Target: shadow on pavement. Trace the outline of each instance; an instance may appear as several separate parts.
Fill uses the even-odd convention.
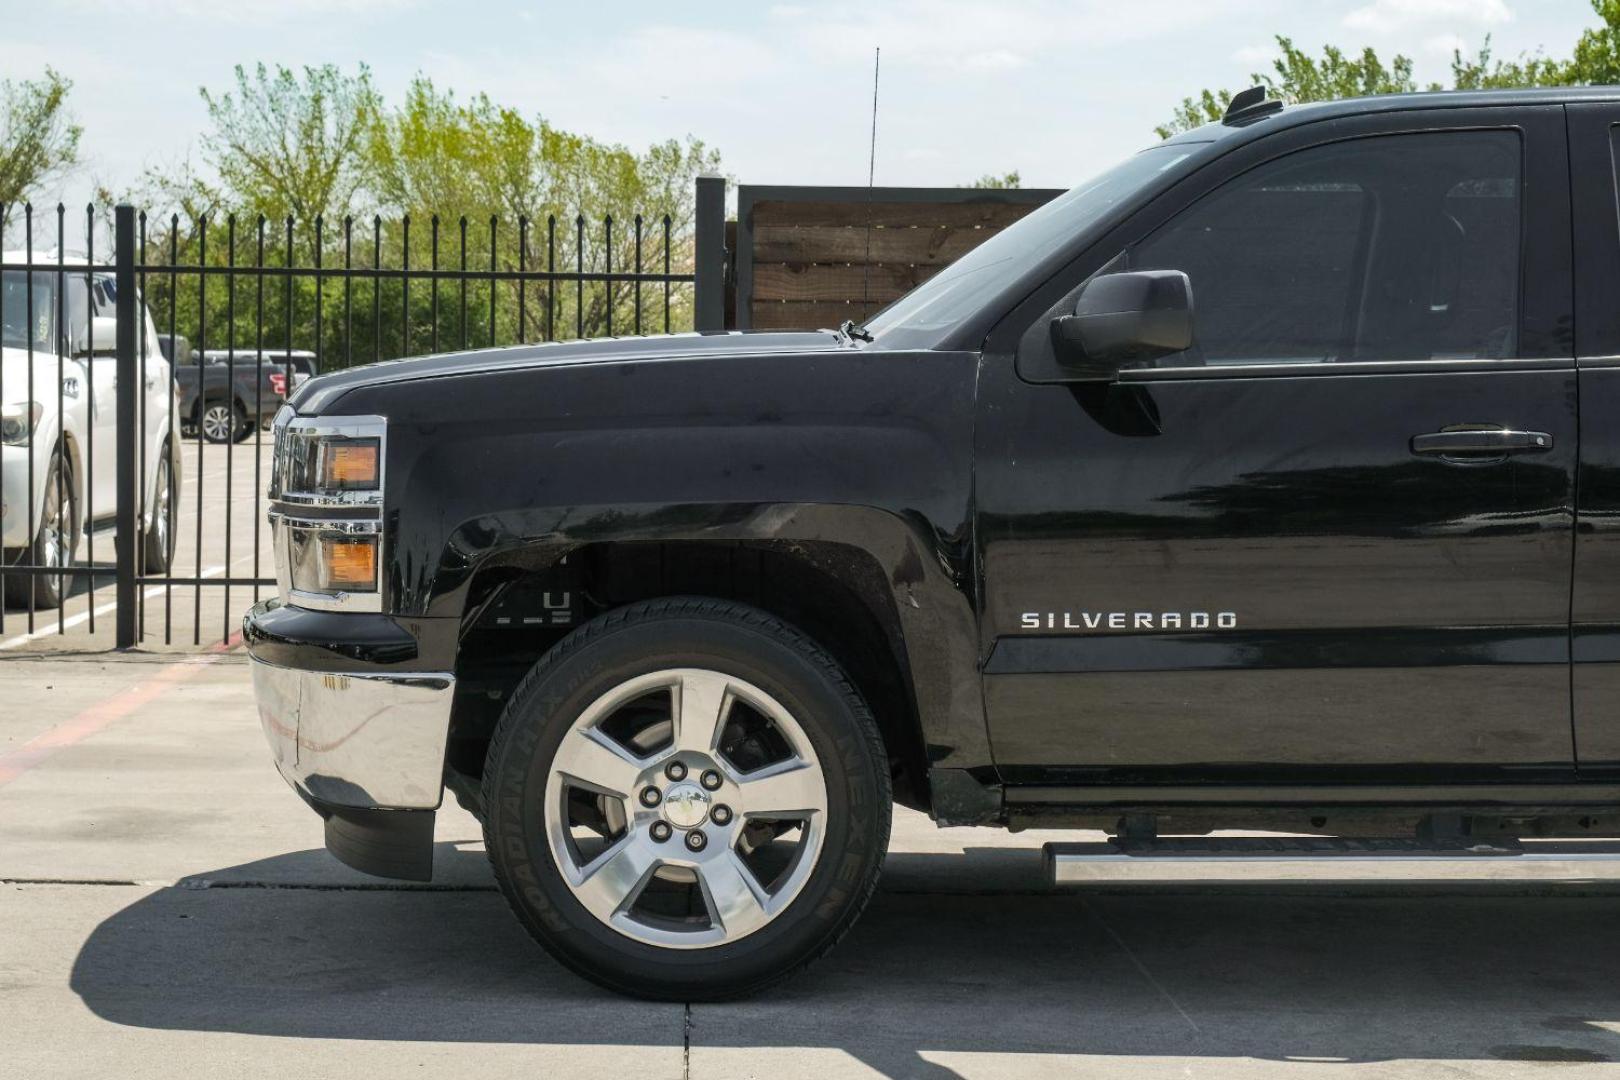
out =
[[[702,1048],[836,1048],[889,1077],[955,1077],[929,1057],[962,1053],[1376,1062],[1402,1059],[1582,1063],[1620,1058],[1620,896],[1579,892],[1385,888],[1248,891],[1186,885],[1151,890],[985,891],[1011,879],[1030,880],[1030,851],[891,855],[889,879],[849,938],[813,970],[752,1001],[692,1007],[688,1035],[695,1054]],[[299,885],[329,857],[313,850],[196,875],[211,886],[162,888],[104,920],[82,944],[71,985],[96,1016],[129,1026],[307,1038],[668,1046],[682,1042],[670,1005],[623,1000],[571,976],[532,944],[471,862],[483,855],[440,844],[438,868],[459,885],[439,890]],[[928,883],[953,880],[969,891],[939,892]]]

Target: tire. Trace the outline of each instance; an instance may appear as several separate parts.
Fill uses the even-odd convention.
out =
[[[823,956],[848,931],[872,895],[886,850],[893,813],[886,751],[868,708],[834,660],[809,638],[757,608],[705,598],[673,598],[630,604],[579,627],[540,660],[515,691],[496,728],[482,778],[486,844],[500,888],[529,933],[566,967],[604,986],[634,996],[664,1000],[714,1000],[754,993]],[[654,808],[642,802],[646,787],[658,787],[665,796]],[[682,717],[720,716],[712,726]],[[713,838],[694,852],[692,834]]]
[[[172,565],[177,538],[179,495],[179,479],[173,465],[172,445],[166,442],[161,449],[158,465],[158,473],[152,519],[143,541],[144,573],[168,573]]]
[[[66,566],[71,565],[83,529],[72,469],[58,448],[52,451],[40,497],[42,510],[40,526],[32,543],[21,552],[20,564],[30,566]],[[33,608],[37,610],[57,608],[63,600],[71,579],[42,575],[11,574],[6,576],[5,591],[7,606],[28,606],[31,592]]]
[[[245,411],[239,403],[217,399],[204,402],[199,408],[195,425],[207,441],[218,444],[239,441],[252,429]]]

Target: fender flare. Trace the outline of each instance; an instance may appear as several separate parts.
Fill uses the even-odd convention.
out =
[[[977,620],[972,594],[971,547],[966,530],[948,537],[929,527],[923,518],[865,505],[804,503],[633,506],[624,504],[514,510],[475,518],[452,528],[430,579],[391,582],[403,610],[417,610],[436,618],[461,618],[472,578],[494,558],[511,558],[537,570],[588,544],[621,542],[699,542],[799,541],[843,544],[865,553],[882,569],[904,647],[901,660],[908,668],[928,765],[970,768],[992,765],[978,671]]]

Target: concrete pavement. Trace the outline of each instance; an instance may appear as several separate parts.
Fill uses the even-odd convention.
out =
[[[320,847],[320,824],[275,776],[257,729],[243,657],[228,652],[187,659],[144,654],[0,658],[0,1076],[298,1076],[815,1077],[1275,1076],[1341,1073],[1376,1076],[1609,1076],[1620,1068],[1620,887],[1592,886],[1307,887],[1256,889],[1180,886],[1049,891],[1040,880],[1039,845],[1053,834],[937,829],[917,814],[901,813],[881,891],[850,937],[812,971],[751,1002],[690,1006],[626,1001],[576,979],[529,943],[490,884],[475,821],[451,805],[440,815],[436,883],[426,888],[380,882],[341,868]]]

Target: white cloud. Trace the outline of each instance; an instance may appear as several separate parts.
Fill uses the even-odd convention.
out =
[[[1232,53],[1232,58],[1235,62],[1246,65],[1269,64],[1278,54],[1275,45],[1250,45],[1238,49]]]
[[[1423,51],[1430,54],[1448,58],[1458,51],[1468,51],[1473,47],[1460,35],[1448,33],[1443,33],[1426,38],[1422,44]]]
[[[269,2],[219,2],[215,0],[71,0],[66,6],[93,13],[116,13],[123,16],[136,16],[144,19],[202,21],[251,26],[266,26],[292,22],[316,16],[339,16],[372,17],[397,13],[416,7],[421,0],[273,0]]]
[[[1513,13],[1504,0],[1375,0],[1349,12],[1342,21],[1346,27],[1377,33],[1389,33],[1405,29],[1414,25],[1441,22],[1491,26],[1513,21]]]
[[[831,3],[813,9],[779,5],[770,12],[791,36],[793,48],[832,58],[869,63],[872,46],[882,47],[883,63],[945,71],[956,69],[1000,71],[1029,65],[1041,57],[1057,59],[1180,34],[1246,8],[1242,0],[1166,0],[1140,5],[1123,19],[1114,4],[1101,0],[1065,3],[1060,0],[1042,0],[1016,5],[994,0],[898,0],[890,5]]]
[[[1028,62],[1026,56],[1007,49],[995,49],[988,51],[964,56],[962,62],[966,69],[984,71],[1007,70],[1024,66]]]

